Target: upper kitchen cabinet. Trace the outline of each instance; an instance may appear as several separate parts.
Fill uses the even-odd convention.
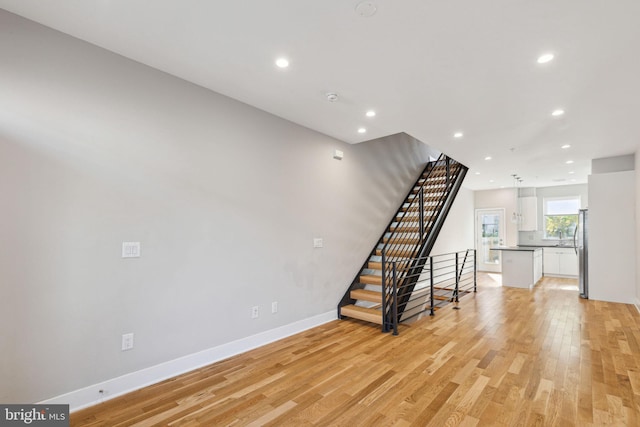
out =
[[[520,214],[519,231],[536,231],[538,227],[538,208],[537,197],[520,197],[519,200]]]

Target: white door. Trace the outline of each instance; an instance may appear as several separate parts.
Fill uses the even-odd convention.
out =
[[[476,234],[477,266],[478,270],[492,272],[501,272],[501,251],[493,251],[491,248],[504,245],[505,223],[505,213],[504,209],[478,209],[476,212]]]

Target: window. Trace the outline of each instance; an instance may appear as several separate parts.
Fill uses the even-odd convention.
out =
[[[544,238],[562,240],[572,239],[578,220],[578,211],[581,205],[579,196],[570,196],[568,197],[546,198],[543,200],[544,206]]]

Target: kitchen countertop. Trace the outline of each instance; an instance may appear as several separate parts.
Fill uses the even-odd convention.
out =
[[[527,248],[540,248],[545,249],[556,248],[566,248],[573,249],[576,247],[572,245],[518,245],[518,247]]]
[[[495,246],[497,247],[493,247],[489,250],[511,251],[527,251],[532,252],[537,250],[542,249],[542,247],[536,246],[525,247],[523,246]]]

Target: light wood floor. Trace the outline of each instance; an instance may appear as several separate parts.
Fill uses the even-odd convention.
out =
[[[578,299],[575,280],[546,278],[533,291],[499,287],[495,281],[500,276],[482,275],[480,292],[463,297],[458,312],[450,306],[441,310],[437,314],[401,328],[399,337],[380,333],[378,327],[352,320],[336,321],[269,345],[73,414],[71,426],[170,425],[200,426],[253,425],[288,426],[405,426],[542,425],[547,426],[640,425],[640,316],[634,306]]]

